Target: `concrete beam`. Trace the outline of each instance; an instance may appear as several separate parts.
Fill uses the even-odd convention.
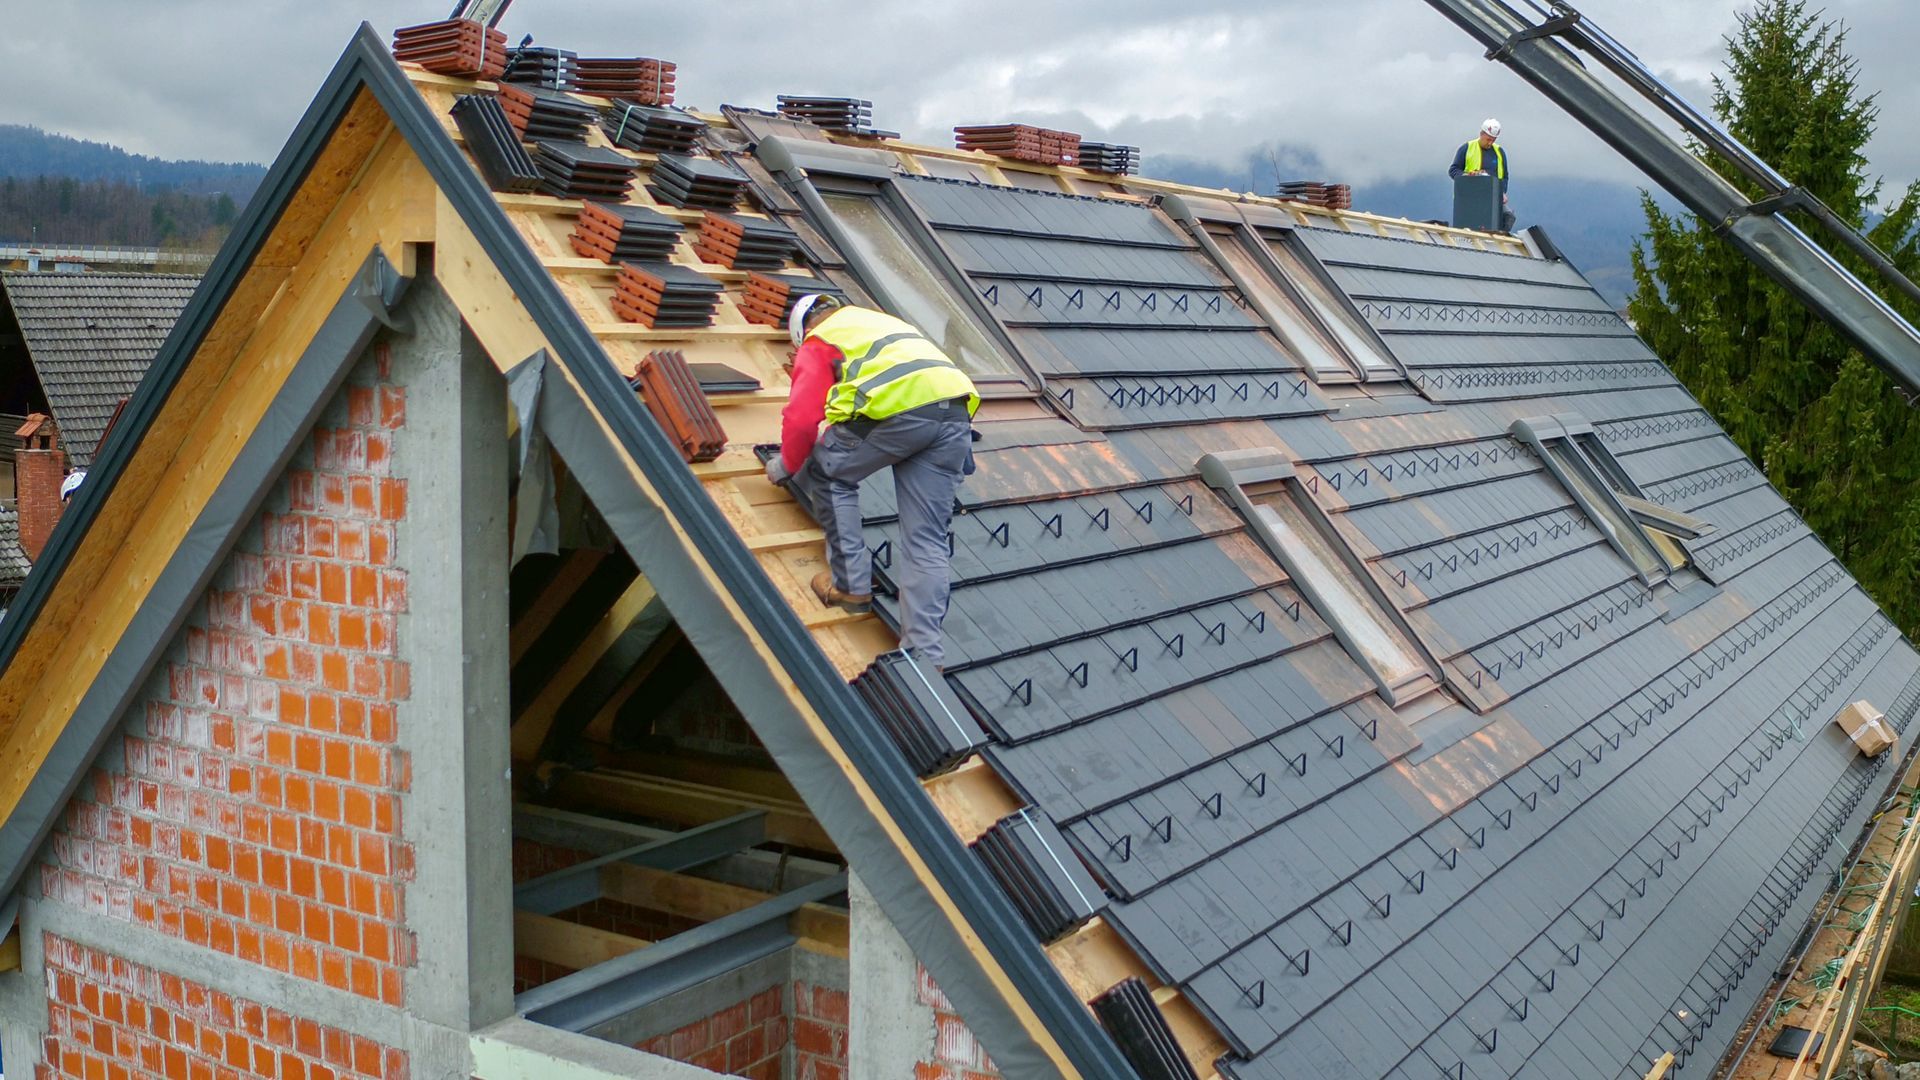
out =
[[[715,1080],[720,1074],[588,1036],[561,1031],[518,1018],[507,1020],[472,1035],[473,1080]]]
[[[407,977],[407,1010],[424,1022],[467,1033],[512,1015],[511,793],[508,780],[509,674],[506,412],[504,382],[435,281],[417,289],[408,305],[414,332],[392,343],[390,360],[395,379],[407,387],[407,426],[396,433],[395,470],[408,478],[409,515],[399,534],[397,558],[410,571],[410,604],[397,633],[401,657],[411,665],[412,691],[397,734],[412,763],[412,788],[403,798],[401,819],[415,851],[416,876],[406,895],[410,927],[418,937],[418,965]]]
[[[858,876],[852,876],[849,891],[852,931],[848,970],[850,1017],[848,1037],[849,1080],[885,1080],[915,1076],[917,1064],[935,1060],[936,1022],[932,1008],[922,1002],[919,992],[919,966],[913,953]]]

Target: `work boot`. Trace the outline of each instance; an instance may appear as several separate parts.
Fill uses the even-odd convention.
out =
[[[867,613],[871,611],[872,594],[855,594],[844,591],[834,585],[830,571],[823,570],[813,577],[810,584],[813,592],[823,605],[834,607],[853,613]]]

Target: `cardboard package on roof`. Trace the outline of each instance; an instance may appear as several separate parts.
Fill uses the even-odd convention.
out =
[[[1842,709],[1836,717],[1835,722],[1857,746],[1863,756],[1874,757],[1896,745],[1897,737],[1885,720],[1884,714],[1863,699],[1852,703]]]

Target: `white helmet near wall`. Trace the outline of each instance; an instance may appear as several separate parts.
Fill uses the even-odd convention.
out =
[[[1488,118],[1483,123],[1481,127],[1482,132],[1496,139],[1500,136],[1502,129],[1500,121],[1494,118]]]

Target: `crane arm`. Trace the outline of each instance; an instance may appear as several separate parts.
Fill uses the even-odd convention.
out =
[[[1503,62],[1629,160],[1886,371],[1909,396],[1920,395],[1920,331],[1781,212],[1801,209],[1902,293],[1920,303],[1920,290],[1878,249],[1813,196],[1791,184],[1707,116],[1692,108],[1624,47],[1565,2],[1544,7],[1527,0],[1537,22],[1500,0],[1428,0],[1429,4],[1488,47],[1487,57]],[[1753,201],[1587,69],[1574,49],[1591,57],[1734,166],[1766,194]]]

